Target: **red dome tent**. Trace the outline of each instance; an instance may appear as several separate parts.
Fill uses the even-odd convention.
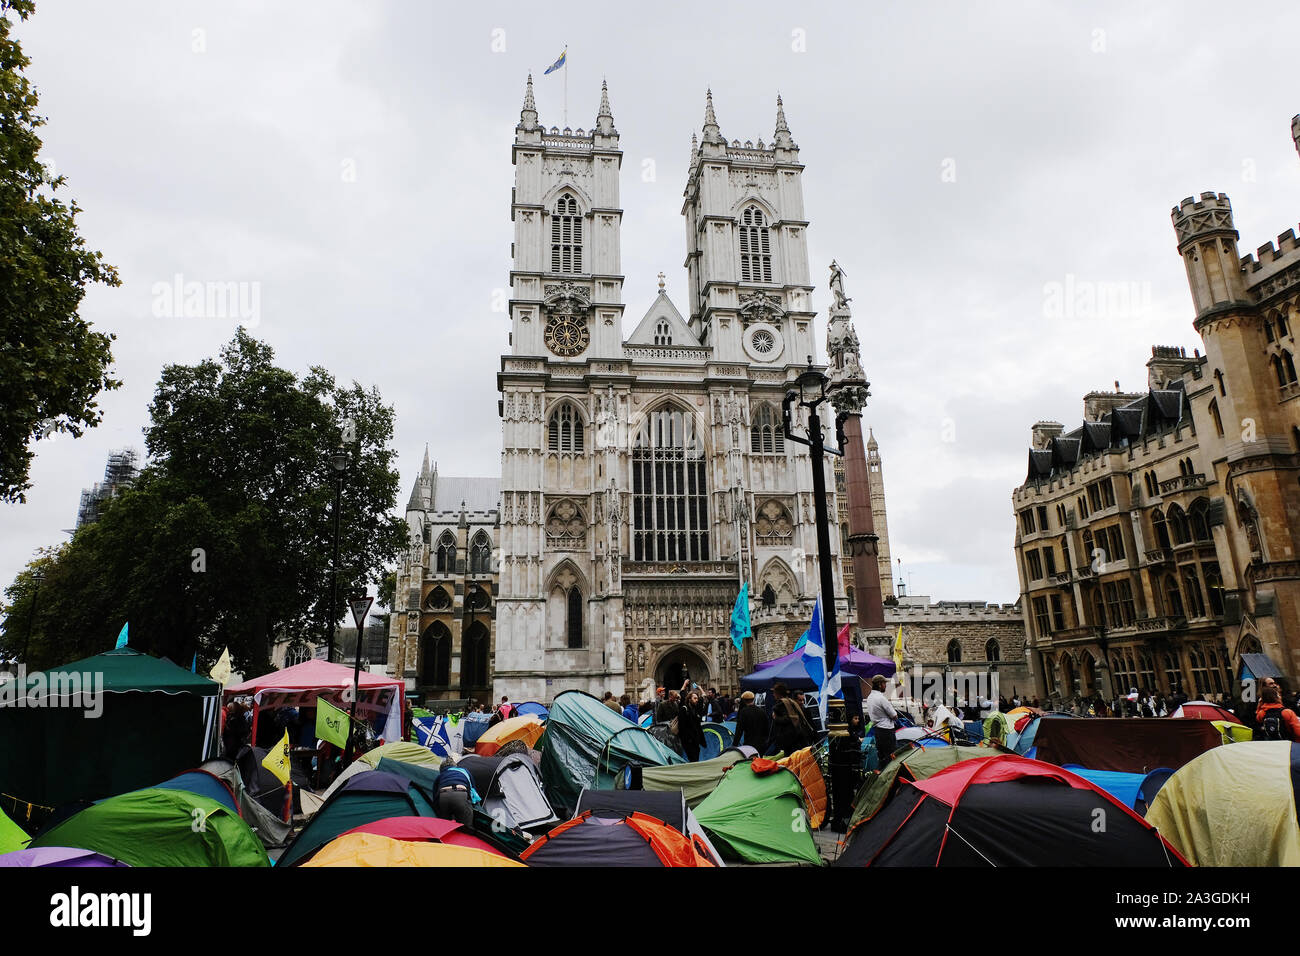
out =
[[[1146,821],[1096,785],[1059,767],[1013,754],[963,761],[922,781],[906,781],[886,806],[859,827],[836,866],[1007,866],[1180,867],[1188,864]]]

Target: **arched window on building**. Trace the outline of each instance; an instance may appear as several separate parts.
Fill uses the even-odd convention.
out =
[[[578,453],[584,451],[584,428],[580,416],[571,404],[564,402],[550,414],[548,425],[548,449],[555,452]]]
[[[1190,693],[1199,699],[1208,696],[1209,690],[1209,681],[1205,661],[1197,645],[1193,644],[1188,646],[1187,653],[1190,663],[1193,688]]]
[[[961,646],[958,640],[953,639],[948,642],[946,651],[947,655],[947,659],[949,663],[960,663],[962,658]]]
[[[469,569],[471,574],[491,574],[492,566],[491,541],[485,531],[480,530],[475,534],[471,544],[470,553]]]
[[[1149,654],[1139,652],[1137,663],[1139,671],[1139,689],[1145,693],[1151,693],[1156,690],[1157,684],[1153,659]]]
[[[709,535],[705,451],[702,438],[697,432],[693,415],[668,405],[647,415],[636,436],[632,458],[632,490],[633,560],[658,562],[709,561]]]
[[[1177,579],[1173,574],[1164,575],[1162,590],[1165,601],[1166,614],[1171,617],[1185,617],[1183,602]]]
[[[583,647],[583,600],[581,592],[577,586],[573,586],[568,591],[566,607],[566,628],[567,644],[570,649],[577,649]]]
[[[1206,658],[1207,668],[1213,689],[1216,694],[1221,694],[1225,692],[1225,675],[1219,655],[1215,648],[1211,647],[1207,650]]]
[[[1151,521],[1155,539],[1159,548],[1167,550],[1171,548],[1170,537],[1166,521],[1161,509],[1157,508],[1152,514]]]
[[[1208,601],[1211,617],[1222,617],[1225,612],[1225,605],[1224,596],[1225,590],[1218,564],[1208,564],[1204,566],[1205,582]]]
[[[490,640],[488,628],[480,620],[475,620],[462,639],[462,679],[468,688],[482,689],[489,686],[489,672]]]
[[[444,611],[449,610],[452,606],[452,601],[447,591],[441,587],[435,587],[428,595],[426,601],[426,608],[435,611]]]
[[[1191,506],[1189,510],[1189,520],[1192,539],[1198,542],[1207,542],[1212,540],[1208,519],[1209,505],[1208,499],[1198,498]]]
[[[1287,384],[1287,378],[1280,357],[1275,353],[1270,360],[1270,364],[1274,372],[1279,387],[1284,388]]]
[[[435,622],[426,629],[420,640],[420,669],[419,680],[421,684],[443,687],[448,686],[450,682],[452,639],[449,629],[442,622]]]
[[[756,206],[749,206],[742,213],[740,223],[741,280],[747,282],[772,282],[771,247],[769,230],[763,212]]]
[[[660,346],[672,346],[672,337],[671,326],[667,320],[660,320],[656,326],[653,340],[655,345]]]
[[[1181,670],[1175,661],[1174,656],[1170,653],[1164,653],[1163,656],[1169,692],[1175,694],[1181,691],[1183,686]]]
[[[557,199],[551,218],[551,272],[561,274],[579,274],[583,272],[583,221],[575,196],[566,192]]]
[[[1286,378],[1286,385],[1296,384],[1297,380],[1297,374],[1292,354],[1289,350],[1284,349],[1281,353],[1281,366]]]
[[[456,573],[457,545],[455,535],[450,531],[445,531],[440,538],[435,553],[435,573],[447,575]]]
[[[763,607],[768,608],[774,607],[776,602],[776,594],[771,584],[768,583],[764,585],[761,595],[761,602]]]
[[[751,452],[758,454],[784,453],[784,436],[780,416],[772,406],[764,404],[755,409],[751,430]]]
[[[1169,509],[1168,521],[1172,534],[1174,546],[1180,546],[1191,542],[1191,531],[1187,517],[1181,507],[1175,504]]]
[[[1224,433],[1224,429],[1217,400],[1212,400],[1209,405],[1209,410],[1216,432],[1219,437],[1223,437]]]
[[[1276,318],[1278,334],[1279,338],[1284,337],[1290,337],[1290,331],[1287,317],[1283,313],[1279,313]]]
[[[1186,616],[1190,618],[1200,618],[1206,616],[1205,604],[1198,576],[1194,565],[1184,572],[1183,578],[1186,607]]]
[[[989,639],[985,645],[985,657],[988,662],[1000,662],[1000,647],[999,642],[995,639]]]

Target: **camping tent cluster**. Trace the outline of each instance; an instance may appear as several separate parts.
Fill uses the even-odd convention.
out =
[[[507,718],[486,720],[417,713],[410,741],[390,735],[405,703],[401,683],[380,677],[362,681],[361,717],[386,741],[327,775],[331,782],[318,793],[308,785],[316,775],[296,764],[286,785],[264,746],[246,745],[230,760],[217,755],[220,685],[135,651],[116,651],[65,667],[56,674],[100,673],[104,722],[31,721],[38,708],[0,708],[0,730],[30,737],[0,749],[0,784],[50,800],[44,819],[12,819],[0,809],[0,867],[232,866],[455,866],[460,867],[824,865],[828,854],[839,866],[956,865],[1148,866],[1300,864],[1297,783],[1300,779],[1300,743],[1248,741],[1249,730],[1232,716],[1194,701],[1175,719],[1076,719],[1024,709],[966,725],[944,714],[912,733],[857,790],[841,851],[823,849],[813,837],[827,817],[827,744],[765,758],[748,746],[733,746],[729,724],[707,724],[701,760],[689,762],[662,739],[584,692],[564,690],[547,707],[530,701]],[[340,701],[351,669],[310,661],[227,689],[224,695],[251,697],[255,713]],[[140,715],[157,712],[169,721],[156,746],[142,744]],[[69,740],[90,733],[99,750],[85,757],[100,775],[89,781]],[[447,786],[473,793],[473,806],[453,821]],[[791,661],[780,659],[746,677],[770,685]],[[20,689],[32,702],[49,693],[51,674]],[[1101,812],[1107,824],[1081,841],[1079,829]],[[854,664],[866,674],[884,664],[868,655]]]

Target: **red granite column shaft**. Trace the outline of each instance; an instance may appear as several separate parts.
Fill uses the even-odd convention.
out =
[[[865,630],[884,629],[884,620],[878,560],[878,537],[875,533],[868,473],[863,437],[861,433],[861,415],[854,414],[845,419],[844,430],[846,444],[844,459],[846,495],[848,500],[849,548],[853,559],[857,622],[858,627]]]

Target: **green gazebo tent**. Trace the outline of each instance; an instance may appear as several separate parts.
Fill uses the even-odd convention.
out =
[[[126,647],[0,685],[0,790],[20,800],[51,808],[77,800],[93,800],[150,786],[219,755],[220,684],[173,664]]]

